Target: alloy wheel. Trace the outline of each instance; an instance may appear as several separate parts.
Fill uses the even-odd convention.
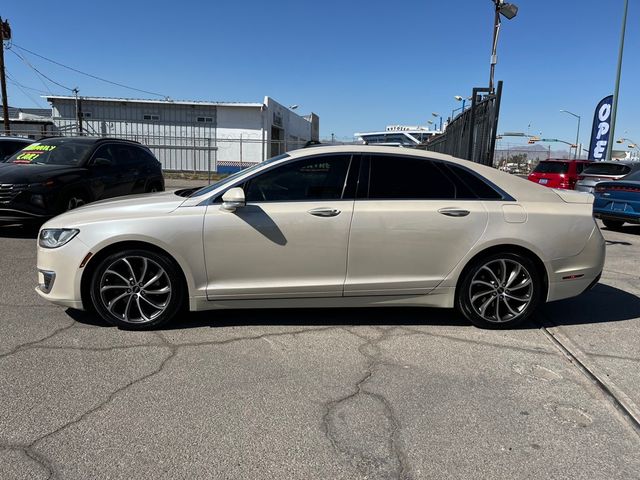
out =
[[[119,258],[110,264],[104,271],[100,279],[99,290],[101,299],[108,312],[123,322],[134,324],[140,324],[152,322],[168,308],[172,295],[172,287],[170,278],[166,271],[156,262],[143,256],[129,256]]]
[[[484,264],[477,270],[470,283],[469,294],[470,305],[481,318],[490,323],[502,323],[511,321],[523,315],[533,298],[533,280],[530,272],[518,261],[511,259],[494,259]]]

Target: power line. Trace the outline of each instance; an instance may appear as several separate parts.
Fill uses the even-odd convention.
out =
[[[154,92],[144,90],[132,87],[87,73],[61,63],[51,59],[20,46],[12,42],[12,45],[23,51],[52,63],[59,66],[94,79],[98,80],[114,85],[134,91],[135,91],[164,98],[168,98],[168,96]]]
[[[37,106],[39,108],[43,108],[42,104],[40,103],[18,83],[13,80],[9,78],[9,82],[14,85],[26,96],[31,100],[33,104]]]
[[[50,78],[41,72],[36,68],[29,62],[23,56],[11,49],[10,51],[19,58],[29,67],[42,77],[46,79],[50,82],[63,88],[70,91],[74,90]],[[45,85],[51,94],[53,93],[51,91],[46,84]]]
[[[14,84],[28,90],[41,94],[45,95],[49,92],[25,85],[19,82],[14,78],[7,72],[6,75],[12,82]]]

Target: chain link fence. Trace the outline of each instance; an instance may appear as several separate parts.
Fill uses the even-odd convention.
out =
[[[276,140],[272,141],[253,138],[233,137],[228,136],[223,138],[191,136],[182,136],[139,133],[119,133],[115,135],[97,135],[85,132],[85,136],[106,136],[114,138],[136,141],[148,147],[160,161],[164,170],[168,172],[199,173],[230,173],[247,167],[276,155],[304,147],[308,141]],[[32,130],[21,130],[11,129],[11,136],[25,137],[37,140],[51,136],[74,136],[79,135],[75,129],[59,129],[54,132],[43,133]]]

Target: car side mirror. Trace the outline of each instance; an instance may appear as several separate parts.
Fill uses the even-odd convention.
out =
[[[109,159],[100,157],[94,160],[94,166],[112,166],[113,162]]]
[[[244,190],[240,187],[236,187],[228,190],[223,194],[222,199],[223,201],[221,209],[232,212],[238,208],[246,206],[245,195]]]

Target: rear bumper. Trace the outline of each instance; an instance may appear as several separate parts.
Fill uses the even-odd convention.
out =
[[[554,301],[577,296],[597,283],[603,270],[605,258],[605,240],[598,227],[594,225],[594,229],[583,250],[577,255],[570,257],[550,261],[547,267],[549,284],[547,301]]]

